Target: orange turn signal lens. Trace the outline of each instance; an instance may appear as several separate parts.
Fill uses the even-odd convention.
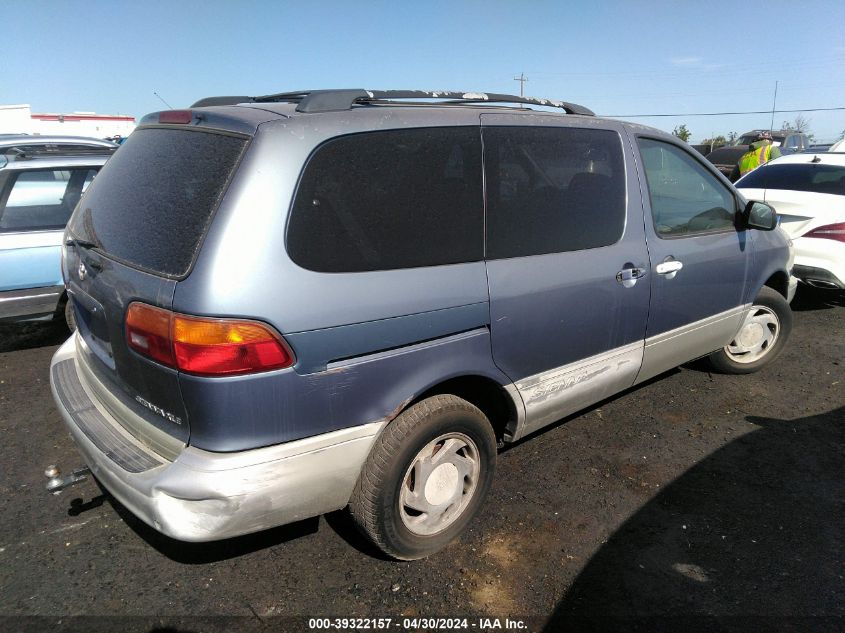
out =
[[[249,373],[284,368],[293,364],[293,356],[280,337],[266,326],[260,323],[221,319],[208,319],[184,316],[176,314],[173,321],[173,344],[178,367],[185,372],[203,375],[227,375]]]
[[[130,348],[161,363],[171,367],[176,366],[171,341],[171,323],[172,313],[166,310],[141,303],[135,302],[129,305],[126,317],[125,326],[127,342]]]

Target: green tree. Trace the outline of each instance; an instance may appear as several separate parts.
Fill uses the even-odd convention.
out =
[[[691,132],[687,128],[685,124],[681,124],[680,126],[676,126],[673,131],[673,135],[686,142],[688,142],[691,136]]]
[[[782,125],[782,130],[793,131],[803,133],[809,133],[811,120],[800,114],[798,114],[793,121],[784,121]]]
[[[706,144],[711,146],[711,149],[715,149],[724,146],[728,143],[727,139],[722,135],[721,135],[708,139],[703,140],[701,144]]]
[[[728,144],[733,145],[736,141],[738,137],[738,133],[734,131],[730,131],[728,135]]]

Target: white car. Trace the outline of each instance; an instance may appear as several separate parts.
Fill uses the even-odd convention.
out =
[[[812,287],[845,290],[845,153],[825,153],[796,154],[780,157],[756,169],[737,181],[735,185],[746,198],[766,202],[774,207],[781,219],[781,227],[794,240],[795,260],[793,275]]]

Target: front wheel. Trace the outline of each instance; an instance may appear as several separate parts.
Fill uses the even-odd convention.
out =
[[[792,313],[788,303],[779,293],[768,287],[763,287],[753,303],[734,339],[722,349],[710,355],[709,360],[711,364],[717,371],[730,374],[743,374],[755,372],[774,361],[783,350],[792,328]]]
[[[361,531],[383,551],[394,558],[408,560],[423,558],[443,548],[461,533],[480,508],[492,481],[496,458],[496,442],[492,427],[484,414],[472,404],[453,395],[436,395],[415,404],[401,414],[384,429],[363,468],[350,501],[350,513]]]

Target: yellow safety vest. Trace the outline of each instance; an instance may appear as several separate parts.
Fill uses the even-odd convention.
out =
[[[758,149],[747,152],[740,158],[739,168],[741,176],[768,162],[770,158],[772,145],[766,144]]]

